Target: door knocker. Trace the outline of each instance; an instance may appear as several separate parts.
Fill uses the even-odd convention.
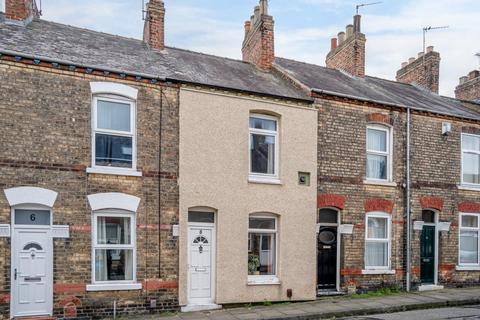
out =
[[[35,253],[36,252],[32,250],[30,256],[31,254],[31,258],[34,259],[36,255]]]

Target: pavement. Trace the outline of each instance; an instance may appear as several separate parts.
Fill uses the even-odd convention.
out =
[[[433,309],[409,311],[389,314],[382,314],[366,316],[362,316],[343,318],[340,320],[403,320],[407,319],[424,320],[480,320],[480,305],[476,305],[474,306],[449,307]]]
[[[380,314],[388,314],[413,310],[432,309],[439,308],[480,305],[480,288],[447,289],[443,290],[409,293],[401,293],[387,296],[373,297],[350,296],[321,298],[315,301],[284,303],[256,306],[248,306],[237,308],[227,308],[211,311],[153,315],[144,315],[135,317],[121,318],[124,319],[150,319],[173,320],[255,320],[259,319],[270,320],[302,320],[325,319],[335,319],[358,316],[352,319],[363,319],[360,316]],[[401,317],[397,319],[422,319],[415,317],[409,318]],[[480,316],[480,309],[473,308],[476,313]],[[364,319],[383,319],[368,317]],[[398,318],[386,318],[395,320]],[[441,319],[437,317],[432,319]]]

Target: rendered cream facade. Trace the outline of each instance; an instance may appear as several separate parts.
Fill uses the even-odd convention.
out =
[[[180,305],[188,305],[188,242],[188,221],[187,216],[189,208],[206,207],[215,209],[216,244],[215,303],[220,304],[244,302],[288,300],[287,289],[292,289],[292,300],[310,300],[316,297],[316,225],[317,165],[317,110],[311,107],[256,100],[238,96],[187,89],[180,90],[180,160],[179,164],[180,208],[180,248],[179,267]],[[250,213],[272,213],[278,216],[278,243],[277,272],[280,284],[258,285],[248,285],[248,222]],[[279,119],[279,170],[281,185],[249,183],[249,113],[276,114]],[[298,182],[298,172],[309,172],[311,176],[310,186],[301,186]]]

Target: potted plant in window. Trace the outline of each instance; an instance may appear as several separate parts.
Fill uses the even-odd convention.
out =
[[[248,269],[249,275],[259,275],[259,270],[260,262],[258,256],[253,254],[249,254],[248,259]]]

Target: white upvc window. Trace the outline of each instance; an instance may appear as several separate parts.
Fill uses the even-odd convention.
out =
[[[101,170],[107,172],[112,171],[112,173],[133,172],[136,170],[136,110],[135,101],[119,96],[102,94],[93,97],[92,118],[92,168],[97,171]]]
[[[391,218],[389,214],[378,212],[374,213],[368,213],[366,216],[365,239],[365,270],[391,270]]]
[[[267,284],[278,283],[277,272],[277,250],[278,246],[277,221],[276,217],[269,215],[251,215],[249,218],[248,241],[248,283]]]
[[[470,185],[480,187],[480,136],[471,134],[462,133],[461,146],[462,144],[462,173],[461,180],[463,185]]]
[[[480,227],[479,214],[474,214],[460,213],[459,220],[460,218],[459,227],[459,266],[471,266],[476,267],[480,266],[480,254],[479,250],[480,246],[479,239],[480,241]]]
[[[368,125],[366,135],[366,179],[370,181],[380,181],[385,182],[392,181],[392,153],[391,130],[389,127],[378,125]]]
[[[136,229],[135,214],[121,210],[101,210],[93,213],[92,244],[92,284],[96,285],[100,288],[112,285],[121,285],[136,284]],[[122,289],[134,289],[125,285]]]
[[[279,155],[278,132],[278,117],[256,114],[251,114],[249,118],[249,165],[250,179],[255,180],[279,180]]]

